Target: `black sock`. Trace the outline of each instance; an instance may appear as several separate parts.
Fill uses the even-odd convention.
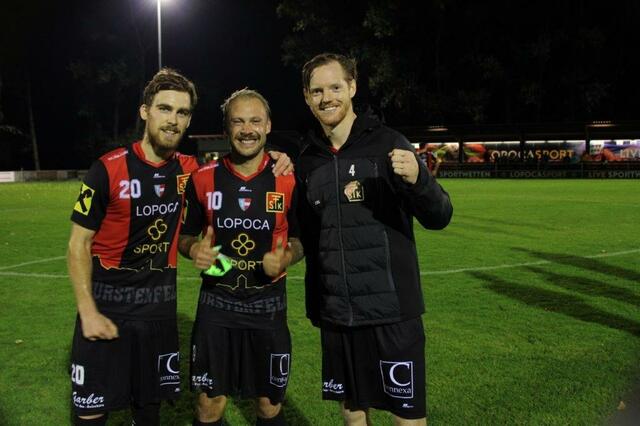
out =
[[[287,423],[283,414],[283,409],[281,408],[278,414],[272,418],[266,419],[257,417],[256,422],[256,426],[286,426]]]

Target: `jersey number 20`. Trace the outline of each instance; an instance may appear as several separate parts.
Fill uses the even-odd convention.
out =
[[[119,195],[120,199],[139,198],[141,195],[141,187],[139,179],[132,179],[131,181],[125,180],[121,180],[119,183],[121,189]]]

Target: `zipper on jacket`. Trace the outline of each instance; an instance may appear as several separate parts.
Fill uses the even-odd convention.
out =
[[[390,290],[395,291],[396,287],[393,278],[392,272],[392,268],[390,254],[390,247],[388,235],[386,229],[383,229],[383,234],[385,247],[386,267],[386,272]]]
[[[342,235],[340,191],[340,184],[338,162],[338,158],[335,154],[333,156],[335,177],[336,201],[337,215],[338,227],[339,245],[341,258],[342,276],[346,293],[346,298],[349,310],[348,324],[350,327],[353,323],[353,312],[347,280],[346,267],[346,263],[344,253],[344,248]]]

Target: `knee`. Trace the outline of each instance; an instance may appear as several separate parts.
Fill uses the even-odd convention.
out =
[[[399,417],[395,415],[393,417],[393,425],[396,426],[426,426],[427,424],[426,418],[416,419],[407,419]]]
[[[198,398],[197,409],[197,414],[200,421],[211,422],[219,420],[223,415],[227,400],[226,396],[222,395],[210,398],[205,393],[201,393]]]
[[[345,408],[344,404],[341,404],[341,411],[345,425],[353,426],[360,425],[364,426],[368,424],[367,415],[367,411],[363,410],[350,410]]]
[[[281,409],[281,404],[272,405],[270,399],[265,397],[258,397],[256,407],[256,412],[257,416],[265,419],[269,419],[274,417],[278,415]]]

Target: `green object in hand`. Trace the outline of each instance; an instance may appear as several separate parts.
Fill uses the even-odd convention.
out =
[[[224,275],[232,268],[231,259],[222,253],[218,252],[218,254],[215,261],[210,268],[204,271],[204,274],[219,277]],[[214,246],[214,250],[219,251],[221,246]]]

